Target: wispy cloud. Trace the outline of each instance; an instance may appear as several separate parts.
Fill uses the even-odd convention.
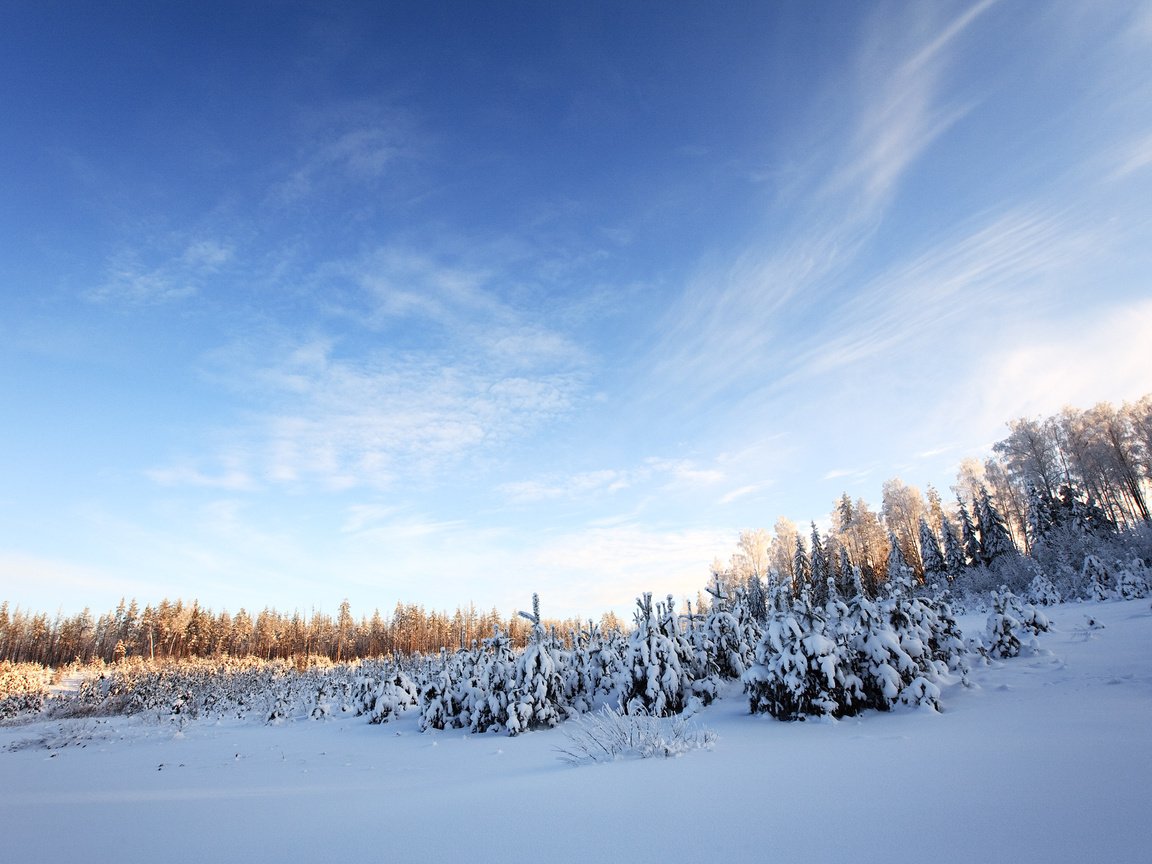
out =
[[[726,505],[755,494],[765,488],[767,484],[749,484],[731,490],[724,494],[719,500],[720,505]]]
[[[299,118],[300,145],[292,163],[283,169],[282,178],[271,187],[270,202],[282,204],[298,204],[316,196],[323,196],[353,184],[376,184],[384,180],[396,180],[402,165],[410,165],[419,160],[428,146],[424,136],[418,132],[409,113],[392,108],[353,103],[334,106]]]
[[[847,136],[848,144],[818,195],[843,204],[850,200],[857,206],[842,216],[841,227],[850,226],[853,220],[870,221],[888,202],[904,174],[934,140],[964,115],[970,106],[940,101],[941,79],[950,61],[949,49],[975,21],[1000,0],[980,0],[949,21],[939,22],[923,14],[894,26],[888,9],[875,15],[873,36],[864,42],[852,80],[859,83],[853,124]]]
[[[86,605],[92,597],[113,596],[134,591],[142,593],[150,588],[145,580],[126,580],[122,574],[111,572],[99,567],[3,549],[0,553],[0,597],[14,604],[25,604],[37,611],[47,611],[38,596],[38,586],[52,584],[61,601],[66,596],[83,597]]]
[[[262,428],[267,437],[265,473],[269,480],[291,482],[317,477],[334,487],[368,484],[386,487],[397,473],[434,474],[456,463],[464,454],[507,444],[570,410],[582,388],[579,374],[510,375],[477,362],[444,362],[439,357],[385,353],[341,359],[330,345],[307,344],[276,365],[257,370],[256,379],[266,385],[266,393],[282,406],[280,413],[268,417]]]
[[[1127,142],[1117,147],[1110,155],[1116,166],[1109,176],[1110,180],[1115,181],[1122,180],[1133,174],[1152,168],[1152,132]]]
[[[107,265],[107,271],[103,282],[83,295],[86,300],[101,304],[134,306],[158,305],[187,299],[197,294],[208,278],[219,272],[233,258],[233,250],[230,245],[214,239],[202,239],[189,244],[176,254],[157,263],[145,263],[144,251],[124,251],[113,256]]]
[[[833,469],[828,471],[823,475],[822,479],[826,481],[846,477],[854,476],[857,472],[851,469]]]
[[[1037,207],[1016,209],[944,241],[910,262],[900,264],[864,285],[847,303],[841,304],[816,332],[828,336],[815,340],[793,358],[793,374],[805,376],[822,374],[863,362],[909,344],[942,347],[938,335],[946,333],[945,344],[969,332],[959,326],[977,310],[997,309],[995,319],[984,324],[1004,322],[1006,313],[1034,310],[1038,295],[1048,302],[1055,298],[1053,277],[1061,284],[1074,264],[1110,244],[1111,228],[1082,220],[1066,209]]]
[[[180,465],[161,468],[149,469],[144,473],[154,482],[163,486],[179,486],[209,488],[236,491],[250,491],[257,488],[257,483],[247,471],[237,467],[222,470],[219,474],[209,474],[189,465]]]
[[[255,407],[248,420],[229,431],[217,430],[228,442],[215,457],[181,460],[150,472],[157,482],[241,489],[253,485],[315,486],[331,490],[390,486],[400,477],[437,483],[467,458],[490,455],[570,414],[585,396],[588,357],[568,336],[502,298],[492,283],[498,276],[481,265],[450,262],[393,247],[354,260],[320,265],[314,281],[319,325],[311,335],[260,337],[214,353],[208,373],[217,385],[242,392]],[[346,290],[333,301],[323,293],[325,284],[342,279]],[[321,328],[326,320],[344,331],[339,338],[325,334]]]
[[[631,486],[634,481],[627,473],[613,470],[600,470],[579,473],[566,477],[555,477],[502,484],[500,490],[512,503],[527,503],[550,500],[573,499],[599,493],[611,493]]]
[[[788,173],[787,200],[775,203],[796,211],[791,226],[782,234],[772,229],[725,265],[706,267],[692,282],[661,325],[664,337],[656,352],[655,377],[672,383],[678,393],[697,393],[698,403],[721,393],[747,392],[749,382],[776,373],[797,333],[784,327],[803,311],[818,304],[835,283],[835,278],[853,263],[890,204],[898,184],[932,141],[964,114],[968,106],[941,99],[941,81],[953,47],[963,32],[993,3],[985,0],[951,20],[920,26],[895,26],[891,20],[880,22],[856,59],[851,78],[857,88],[830,101],[841,106],[834,137],[821,127],[810,133],[824,140],[805,142],[813,155]],[[828,146],[826,140],[844,140],[843,146]]]
[[[649,457],[636,466],[625,469],[605,469],[575,473],[568,475],[551,474],[541,478],[503,484],[500,489],[511,503],[527,503],[536,501],[589,499],[613,494],[625,490],[652,492],[681,492],[714,486],[726,478],[725,472],[719,468],[702,466],[692,460]]]

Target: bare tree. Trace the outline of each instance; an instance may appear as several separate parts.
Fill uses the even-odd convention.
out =
[[[922,578],[924,572],[919,547],[919,521],[927,512],[922,496],[917,488],[909,486],[897,477],[884,482],[882,496],[882,514],[889,531],[896,539],[905,560],[918,578]]]

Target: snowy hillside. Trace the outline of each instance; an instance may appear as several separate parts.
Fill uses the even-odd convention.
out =
[[[692,719],[697,728],[715,733],[715,746],[673,759],[636,759],[573,767],[558,756],[571,734],[571,724],[515,737],[420,729],[416,710],[380,726],[357,718],[288,722],[274,727],[247,721],[194,721],[181,727],[137,716],[46,721],[0,728],[0,831],[8,860],[145,862],[371,860],[715,861],[1144,861],[1152,847],[1152,734],[1152,613],[1147,600],[1064,605],[1051,610],[1055,631],[1038,637],[1043,654],[972,667],[973,687],[947,686],[941,712],[903,708],[839,720],[786,723],[751,713],[737,684]],[[961,619],[966,632],[983,627],[982,616]]]

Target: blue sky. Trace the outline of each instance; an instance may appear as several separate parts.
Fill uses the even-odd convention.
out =
[[[983,455],[1010,418],[1139,397],[1152,386],[1152,5],[1127,2],[1003,3],[390,3],[6,4],[0,19],[0,599],[43,611],[111,608],[120,597],[197,599],[214,608],[334,609],[345,596],[359,614],[397,602],[523,609],[538,590],[546,615],[624,613],[641,590],[693,596],[742,529],[825,517],[842,490],[878,503],[885,478],[948,489],[960,458]]]

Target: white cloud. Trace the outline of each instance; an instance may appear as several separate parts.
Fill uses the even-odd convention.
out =
[[[1145,170],[1152,166],[1152,134],[1140,136],[1137,140],[1126,142],[1122,145],[1115,148],[1109,155],[1115,166],[1108,179],[1115,181],[1127,179],[1131,175]]]
[[[724,494],[719,500],[720,505],[726,505],[756,493],[763,489],[767,484],[750,484],[733,489]]]
[[[407,113],[375,104],[351,104],[345,103],[297,118],[300,126],[299,148],[292,162],[282,168],[282,179],[271,188],[271,199],[275,204],[292,204],[354,184],[373,184],[396,177],[402,165],[417,162],[428,146]]]
[[[1029,314],[1039,304],[1057,297],[1086,263],[1115,243],[1110,231],[1092,221],[1086,222],[1063,208],[1016,209],[961,231],[909,262],[899,264],[869,282],[829,317],[817,333],[834,334],[812,342],[796,355],[792,374],[800,377],[828,373],[880,357],[891,357],[901,348],[916,347],[939,357],[959,342],[973,338],[973,325],[990,328]]]
[[[638,466],[628,469],[605,469],[574,473],[569,475],[551,474],[532,480],[511,482],[501,485],[500,490],[512,503],[528,503],[536,501],[603,498],[625,490],[651,494],[655,492],[683,492],[713,486],[724,481],[726,473],[718,468],[703,467],[693,460],[650,457],[643,460]]]
[[[774,205],[793,210],[792,227],[781,234],[776,227],[721,265],[708,265],[692,281],[660,326],[661,336],[653,371],[662,392],[675,391],[678,401],[700,411],[711,397],[748,392],[751,383],[780,375],[789,364],[790,349],[805,335],[781,329],[787,317],[818,306],[836,286],[836,279],[853,263],[887,210],[900,181],[933,140],[961,116],[967,106],[947,103],[941,98],[942,82],[955,41],[991,3],[982,1],[948,22],[881,19],[851,69],[852,86],[836,80],[830,119],[824,118],[796,148],[809,156],[793,170],[785,198]]]
[[[500,489],[509,500],[515,503],[527,503],[539,501],[575,498],[595,493],[614,492],[628,487],[633,482],[626,473],[610,470],[601,470],[579,473],[566,477],[552,477],[539,480],[521,481],[503,484]]]
[[[180,251],[157,264],[147,264],[142,261],[143,252],[136,250],[119,252],[108,261],[104,282],[83,294],[84,298],[95,303],[131,306],[153,306],[187,299],[199,293],[206,279],[216,273],[233,258],[232,246],[215,239],[202,239],[187,245]]]
[[[1076,321],[1061,320],[1053,323],[1042,332],[987,353],[973,369],[966,382],[955,389],[958,397],[956,416],[970,419],[970,425],[987,437],[1001,438],[1006,423],[1013,418],[1051,415],[1067,404],[1085,409],[1101,401],[1121,402],[1136,399],[1152,390],[1152,304],[1152,300],[1143,299],[1091,312],[1084,309]]]
[[[481,350],[458,346],[450,357],[435,350],[344,352],[342,343],[320,337],[273,350],[275,356],[261,360],[249,354],[220,358],[229,366],[219,379],[250,394],[257,404],[266,406],[244,427],[216,434],[234,440],[210,461],[223,463],[223,468],[204,468],[204,461],[184,459],[175,466],[155,469],[150,474],[159,483],[239,488],[256,484],[317,484],[332,491],[360,486],[390,487],[398,477],[440,479],[464,459],[496,451],[571,413],[584,391],[583,375],[576,369],[517,368],[515,374]]]
[[[717,468],[703,467],[693,460],[683,459],[667,459],[651,457],[644,463],[658,476],[668,477],[666,488],[695,488],[701,486],[712,486],[725,480],[725,472]]]

